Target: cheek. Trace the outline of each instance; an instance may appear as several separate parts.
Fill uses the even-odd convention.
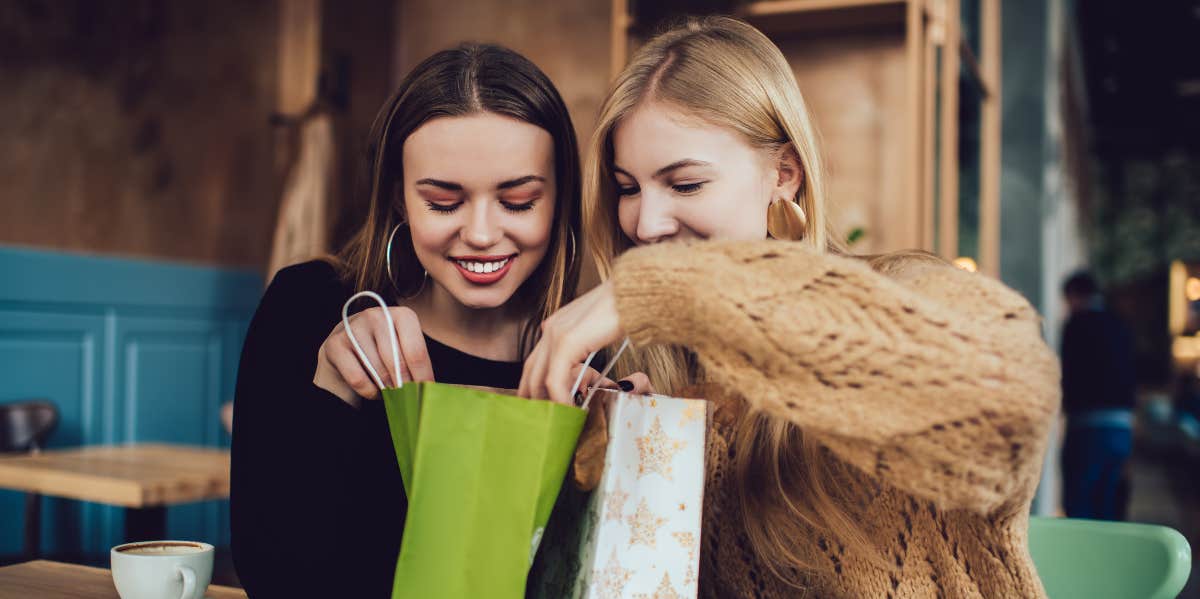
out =
[[[456,237],[459,226],[455,215],[431,215],[425,214],[412,219],[409,224],[411,237],[414,248],[419,255],[430,254],[440,254],[446,251],[453,242]]]
[[[519,250],[527,253],[544,252],[547,248],[551,238],[554,213],[553,197],[526,213],[506,215],[510,220],[507,230],[509,235],[518,246]]]
[[[638,199],[634,198],[624,198],[619,200],[617,210],[618,224],[625,235],[631,239],[636,239],[636,232],[639,220],[640,212],[640,203]]]
[[[688,210],[685,224],[691,229],[704,236],[716,239],[750,240],[764,238],[766,234],[766,203],[761,198],[767,191],[759,180],[732,181],[709,190],[702,201],[696,202]]]

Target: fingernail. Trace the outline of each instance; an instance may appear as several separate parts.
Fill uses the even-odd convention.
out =
[[[634,384],[630,381],[626,380],[622,380],[617,383],[619,388],[623,391],[628,392],[634,390]]]

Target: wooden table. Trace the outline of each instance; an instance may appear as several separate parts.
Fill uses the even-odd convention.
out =
[[[40,560],[0,568],[0,599],[119,599],[109,570],[65,563]],[[240,589],[210,585],[205,596],[210,599],[247,599],[246,593]]]
[[[229,473],[230,452],[222,449],[162,444],[136,444],[121,446],[99,446],[45,451],[36,455],[0,457],[0,488],[126,507],[125,540],[149,540],[164,538],[166,523],[166,506],[197,501],[228,498],[230,482]]]

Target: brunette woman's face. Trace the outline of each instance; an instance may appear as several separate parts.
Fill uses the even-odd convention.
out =
[[[501,307],[533,273],[548,251],[556,203],[553,138],[546,130],[516,119],[491,113],[479,113],[474,115],[436,118],[415,129],[403,145],[403,159],[405,211],[416,255],[428,274],[431,283],[466,307],[480,309]]]
[[[801,177],[799,163],[792,152],[780,155],[752,146],[734,131],[704,122],[671,106],[650,102],[641,105],[617,124],[612,134],[614,155],[614,183],[619,195],[618,220],[623,233],[637,245],[673,239],[762,239],[767,236],[766,215],[770,202],[795,196]]]

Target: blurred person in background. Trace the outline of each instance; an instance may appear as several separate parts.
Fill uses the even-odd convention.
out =
[[[1125,471],[1132,449],[1132,425],[1136,394],[1132,336],[1125,324],[1107,308],[1095,280],[1089,272],[1079,271],[1064,282],[1063,291],[1070,313],[1061,338],[1063,406],[1067,427],[1062,453],[1064,507],[1068,517],[1107,520],[1124,520],[1129,492]]]

